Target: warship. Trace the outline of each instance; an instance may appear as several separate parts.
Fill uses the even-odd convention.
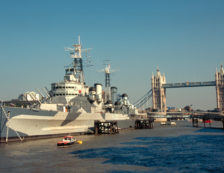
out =
[[[90,87],[85,84],[84,79],[83,62],[82,51],[84,50],[81,45],[80,38],[79,36],[77,43],[72,46],[72,48],[66,48],[70,53],[71,58],[73,59],[72,64],[66,67],[65,70],[64,80],[61,82],[51,84],[51,90],[47,92],[47,97],[45,97],[37,103],[25,108],[23,107],[4,106],[4,104],[1,104],[0,111],[0,138],[2,142],[10,140],[29,138],[38,138],[70,134],[91,133],[93,130],[95,120],[102,121],[117,121],[118,125],[118,128],[128,128],[135,125],[133,117],[137,116],[137,109],[129,102],[127,94],[118,95],[116,87],[110,87],[110,66],[108,65],[105,69],[105,86],[104,91],[102,84],[96,83]]]

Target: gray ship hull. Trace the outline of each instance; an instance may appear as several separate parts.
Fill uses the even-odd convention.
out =
[[[1,141],[4,142],[6,138],[7,134],[7,127],[8,129],[8,136],[9,140],[19,140],[17,133],[23,138],[27,139],[32,138],[44,138],[54,136],[60,136],[68,134],[93,133],[94,123],[95,120],[104,121],[117,121],[119,129],[134,127],[134,120],[130,119],[130,117],[126,114],[102,113],[88,113],[84,111],[79,111],[75,113],[62,112],[58,111],[52,111],[36,110],[21,108],[8,107],[4,107],[5,112],[10,111],[10,118],[11,119],[7,120],[2,109],[0,111],[0,129],[1,127],[0,135]]]

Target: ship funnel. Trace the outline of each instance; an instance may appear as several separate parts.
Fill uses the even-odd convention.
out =
[[[111,87],[111,94],[112,102],[114,105],[117,100],[117,89],[118,91],[117,87]]]
[[[102,100],[102,84],[98,83],[95,84],[96,92],[96,98],[98,102],[101,102]]]
[[[94,87],[90,87],[89,90],[89,97],[88,97],[90,101],[90,102],[94,102],[96,99],[96,88]]]

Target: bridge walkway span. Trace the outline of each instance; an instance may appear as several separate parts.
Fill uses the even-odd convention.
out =
[[[165,88],[176,88],[191,87],[199,87],[212,86],[216,86],[216,82],[214,81],[209,81],[205,82],[192,82],[176,83],[171,83],[163,84],[162,87]]]

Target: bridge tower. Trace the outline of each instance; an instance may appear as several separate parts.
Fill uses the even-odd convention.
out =
[[[215,74],[216,84],[216,90],[217,106],[218,110],[223,111],[224,111],[224,70],[222,64],[220,70],[221,71],[217,71],[217,69]]]
[[[166,83],[166,81],[165,74],[161,75],[161,74],[158,67],[156,75],[152,74],[152,78],[151,82],[152,88],[152,108],[162,112],[166,112],[166,89],[161,86]]]

